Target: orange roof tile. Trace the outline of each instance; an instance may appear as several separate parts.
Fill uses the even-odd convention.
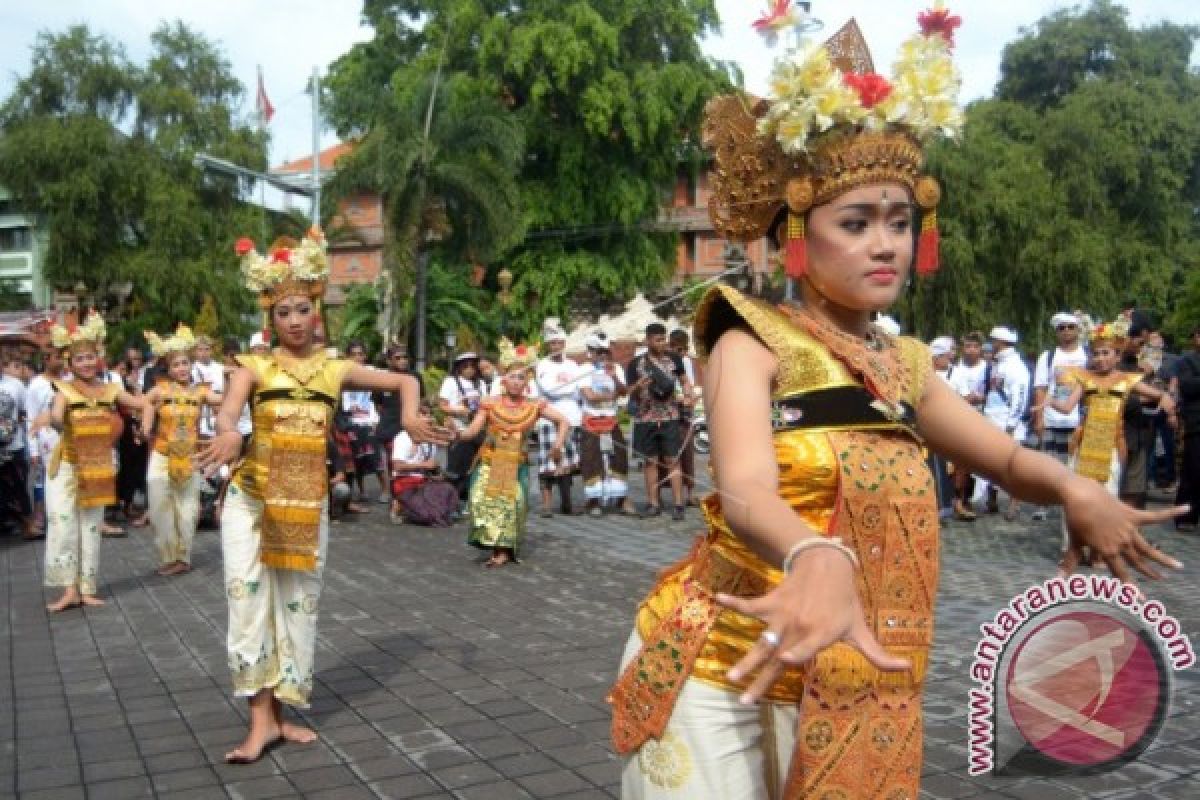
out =
[[[322,172],[331,171],[335,168],[336,163],[339,159],[353,150],[355,142],[339,142],[338,144],[319,152],[319,166]],[[270,172],[274,174],[285,173],[307,173],[312,171],[312,156],[288,162],[272,168]]]

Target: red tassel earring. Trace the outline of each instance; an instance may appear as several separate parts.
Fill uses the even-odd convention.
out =
[[[805,220],[802,214],[793,213],[789,211],[787,221],[787,233],[785,247],[785,273],[789,278],[798,279],[804,277],[807,271],[807,244],[805,234]]]
[[[939,250],[940,242],[935,209],[930,209],[924,213],[917,245],[916,256],[916,270],[919,276],[930,276],[939,269]]]
[[[938,182],[930,176],[923,176],[917,182],[913,191],[916,204],[922,211],[922,222],[916,250],[916,273],[921,276],[930,276],[939,269],[939,252],[940,242],[936,209],[941,197],[941,191]]]

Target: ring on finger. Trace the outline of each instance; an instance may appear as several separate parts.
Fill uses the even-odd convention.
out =
[[[781,639],[780,635],[776,632],[769,630],[764,630],[759,638],[771,648],[776,648],[779,646]]]

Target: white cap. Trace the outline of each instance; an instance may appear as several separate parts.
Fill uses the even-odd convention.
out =
[[[948,336],[941,336],[934,339],[930,344],[931,353],[935,358],[953,353],[955,349],[955,342],[953,338]]]
[[[557,317],[552,317],[546,319],[543,325],[542,332],[542,338],[544,342],[557,341],[566,341],[567,335],[560,321]]]
[[[893,317],[883,314],[879,314],[875,320],[875,324],[888,335],[897,336],[901,333],[901,326]]]
[[[990,339],[1006,343],[1014,346],[1018,341],[1018,335],[1013,329],[1006,326],[996,326],[990,331],[989,336]]]
[[[1056,328],[1062,325],[1073,325],[1080,326],[1080,319],[1074,314],[1066,312],[1058,312],[1052,316],[1050,321],[1052,327]]]
[[[458,354],[452,362],[456,364],[463,361],[478,360],[479,358],[475,352],[467,351]]]
[[[608,350],[612,347],[608,337],[603,331],[598,331],[588,336],[585,343],[586,349],[597,350]]]
[[[256,331],[251,337],[249,341],[249,348],[261,347],[267,345],[264,335],[261,331]]]

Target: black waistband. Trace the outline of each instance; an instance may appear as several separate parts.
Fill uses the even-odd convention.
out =
[[[267,389],[254,393],[252,398],[251,405],[255,406],[260,403],[283,399],[297,401],[307,401],[318,402],[332,409],[336,409],[337,405],[336,399],[322,392],[302,387]]]
[[[776,400],[772,404],[772,425],[775,432],[827,428],[848,430],[858,428],[903,430],[917,437],[915,408],[903,400],[893,409],[878,400],[862,387],[843,386],[819,390]]]

